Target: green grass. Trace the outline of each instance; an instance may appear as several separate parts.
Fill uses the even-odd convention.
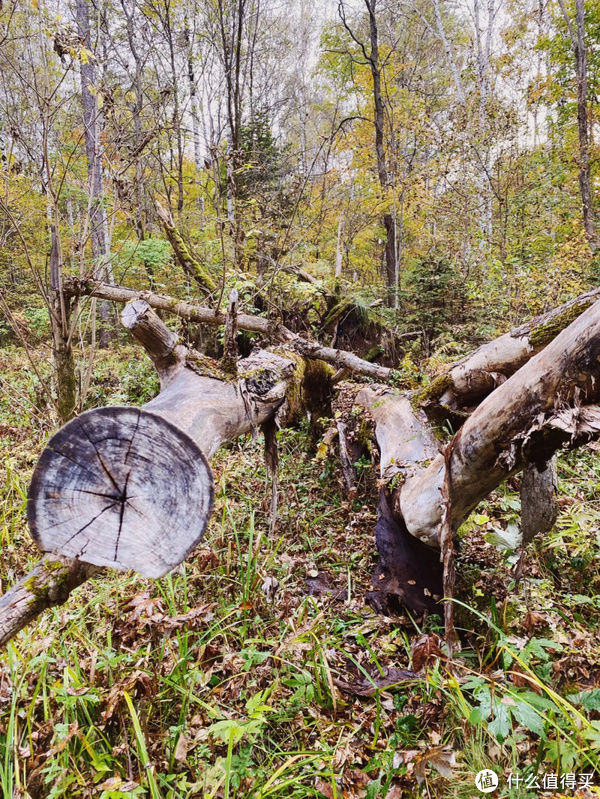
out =
[[[514,552],[495,548],[488,536],[518,522],[518,491],[514,480],[491,497],[467,523],[459,568],[464,582],[456,615],[464,630],[464,652],[452,663],[434,657],[418,680],[360,697],[339,686],[375,679],[389,667],[410,668],[410,648],[441,633],[439,619],[386,618],[375,614],[363,603],[374,558],[374,504],[366,495],[349,504],[344,499],[335,462],[315,460],[308,428],[281,432],[280,513],[275,531],[268,532],[269,495],[259,441],[243,440],[224,448],[214,460],[216,507],[204,542],[181,567],[157,582],[118,572],[87,582],[64,606],[50,610],[17,636],[0,656],[0,788],[3,796],[193,799],[285,799],[407,796],[473,797],[475,773],[486,766],[502,774],[500,796],[510,796],[505,780],[510,771],[588,771],[600,765],[600,695],[595,693],[598,681],[600,466],[593,450],[572,454],[560,462],[561,513],[554,530],[530,551],[525,579],[517,591],[510,587]],[[0,423],[19,430],[1,439],[0,539],[3,547],[2,585],[5,590],[38,556],[25,527],[25,493],[35,459],[52,428],[6,405],[0,406]],[[152,382],[145,365],[135,366],[126,347],[121,358],[100,354],[90,395],[97,404],[145,401]],[[307,596],[305,580],[316,571],[326,571],[344,594],[340,599]],[[30,392],[19,353],[3,353],[4,379]],[[266,578],[276,579],[279,587],[272,603],[262,589]],[[453,753],[452,777],[444,776],[443,758]]]

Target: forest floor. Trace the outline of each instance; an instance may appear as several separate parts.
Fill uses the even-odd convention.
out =
[[[600,795],[600,458],[591,446],[559,460],[560,514],[553,531],[530,547],[521,584],[514,587],[515,539],[519,522],[518,480],[512,480],[477,510],[462,530],[458,623],[463,629],[463,651],[451,661],[445,656],[440,618],[383,617],[364,604],[375,556],[371,463],[359,463],[362,488],[353,502],[345,500],[335,458],[318,455],[319,425],[311,427],[282,431],[279,515],[274,532],[268,526],[270,488],[265,475],[261,442],[248,437],[222,450],[213,462],[217,504],[204,542],[181,567],[157,582],[115,571],[91,581],[18,635],[0,655],[0,788],[3,797],[164,797],[383,799],[480,796],[475,774],[490,768],[500,779],[494,797]],[[46,354],[37,359],[38,377],[21,349],[8,347],[0,351],[0,532],[3,592],[40,557],[25,527],[25,499],[32,468],[52,429],[40,390]],[[126,346],[96,360],[88,406],[144,403],[157,388],[152,370],[137,350]]]

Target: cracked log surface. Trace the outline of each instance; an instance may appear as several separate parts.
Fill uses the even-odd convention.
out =
[[[43,551],[119,569],[134,569],[146,577],[160,577],[177,566],[202,539],[213,505],[212,475],[207,459],[226,441],[249,431],[272,417],[285,400],[287,387],[295,372],[296,362],[275,353],[260,350],[239,363],[240,381],[225,381],[216,365],[202,355],[186,349],[143,300],[137,300],[124,308],[121,319],[151,356],[161,380],[161,393],[142,408],[111,407],[88,411],[65,425],[50,441],[36,466],[28,497],[28,518],[32,535]]]
[[[169,421],[146,410],[124,407],[108,407],[81,414],[66,425],[50,440],[35,469],[28,497],[28,520],[31,532],[40,549],[101,566],[135,570],[147,577],[160,577],[178,565],[196,545],[204,532],[213,504],[212,475],[204,454],[189,436]]]

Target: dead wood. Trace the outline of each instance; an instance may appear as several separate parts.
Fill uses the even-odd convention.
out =
[[[588,308],[600,297],[600,289],[594,289],[544,314],[540,315],[494,340],[483,345],[473,352],[450,366],[445,373],[429,390],[426,399],[452,409],[468,408],[475,405],[513,374]]]
[[[444,594],[452,596],[454,533],[473,508],[507,477],[530,463],[536,471],[529,474],[538,490],[542,481],[547,495],[553,491],[552,468],[547,466],[559,448],[577,446],[600,434],[600,413],[593,403],[597,400],[600,345],[600,302],[582,312],[575,302],[576,319],[482,401],[445,449],[437,439],[432,423],[413,396],[398,395],[386,387],[363,388],[356,396],[356,404],[368,410],[375,422],[375,435],[380,452],[380,472],[388,487],[379,499],[376,538],[380,559],[373,581],[378,595],[370,597],[372,604],[383,609],[392,609],[399,600],[413,610],[433,609],[444,574]],[[553,497],[546,497],[541,518],[538,505],[524,505],[524,535],[548,529],[554,521]],[[419,554],[416,558],[404,538],[417,537],[431,552],[438,551],[434,558]],[[441,546],[444,569],[439,564]],[[530,335],[531,325],[522,335]],[[447,619],[451,635],[452,619]],[[554,325],[556,315],[548,317]]]
[[[271,320],[237,314],[238,326],[287,343],[284,352],[257,350],[238,364],[238,379],[224,373],[214,361],[184,347],[150,308],[150,304],[193,320],[223,325],[225,316],[208,308],[105,284],[71,281],[68,291],[124,302],[133,299],[123,312],[123,321],[152,358],[161,380],[161,393],[143,408],[104,408],[82,415],[62,428],[50,442],[35,470],[28,501],[28,515],[33,535],[42,549],[60,556],[42,561],[38,570],[12,589],[1,601],[7,621],[0,615],[0,628],[9,636],[88,577],[88,565],[133,568],[149,576],[161,576],[180,562],[201,538],[212,507],[212,477],[207,460],[223,442],[263,425],[274,433],[275,416],[282,413],[291,388],[299,379],[298,364],[303,356],[378,379],[390,379],[394,371],[366,362],[354,355],[301,339]],[[446,524],[446,543],[476,504],[525,462],[534,464],[540,475],[558,447],[579,445],[600,433],[600,409],[595,405],[600,351],[600,302],[588,307],[597,293],[590,293],[539,320],[511,337],[510,347],[498,344],[504,337],[452,368],[440,391],[429,394],[440,402],[463,403],[491,390],[456,435],[445,455],[440,452],[431,422],[420,406],[428,400],[422,396],[401,396],[387,386],[363,388],[355,400],[372,415],[381,456],[381,476],[388,484],[380,493],[376,534],[381,561],[374,579],[372,602],[384,609],[399,597],[410,609],[433,610],[444,588],[439,557],[440,533]],[[52,588],[52,563],[61,564],[55,571],[67,574],[60,590]],[[503,358],[502,380],[492,376]],[[507,380],[503,379],[518,364],[522,364]]]
[[[28,519],[32,535],[42,550],[58,556],[44,558],[34,571],[13,588],[0,600],[0,642],[7,640],[48,606],[65,601],[71,590],[86,580],[94,566],[133,569],[146,576],[159,577],[175,567],[199,543],[209,518],[213,501],[212,475],[207,459],[226,441],[264,425],[286,410],[286,393],[299,378],[298,356],[258,350],[239,362],[239,380],[228,378],[212,360],[185,348],[143,300],[137,300],[125,308],[121,319],[151,356],[161,380],[161,393],[143,408],[102,408],[82,414],[63,427],[49,442],[36,467],[28,495]]]
[[[371,363],[349,352],[326,347],[298,336],[278,322],[261,317],[238,313],[237,324],[239,329],[260,333],[269,342],[283,342],[289,348],[306,358],[325,361],[338,369],[347,369],[355,373],[385,382],[394,376],[394,370]],[[147,302],[150,307],[169,312],[192,321],[215,325],[225,325],[226,315],[207,307],[183,301],[146,291],[139,291],[119,286],[113,286],[88,280],[80,280],[71,278],[65,282],[65,291],[72,295],[101,297],[116,302],[126,303],[140,298]]]
[[[0,598],[0,647],[6,643],[27,624],[48,608],[64,603],[72,591],[91,577],[98,569],[92,565],[68,558],[46,555],[33,570]]]

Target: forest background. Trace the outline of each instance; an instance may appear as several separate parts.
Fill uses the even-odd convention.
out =
[[[38,557],[23,522],[26,486],[37,455],[55,427],[82,410],[108,404],[142,404],[159,388],[152,368],[119,328],[116,309],[103,299],[64,301],[68,281],[97,281],[161,293],[225,310],[233,288],[244,312],[281,320],[293,331],[397,369],[403,385],[415,389],[478,344],[599,284],[600,273],[597,207],[600,4],[581,0],[399,0],[97,0],[0,2],[0,295],[3,590]],[[597,766],[599,693],[597,687],[597,500],[600,471],[590,450],[560,462],[562,513],[515,606],[506,597],[513,566],[518,485],[505,485],[469,523],[480,550],[467,550],[472,567],[469,601],[488,599],[468,675],[445,670],[438,626],[369,615],[352,585],[368,581],[373,516],[367,497],[369,462],[356,464],[365,494],[349,501],[316,444],[325,427],[316,421],[282,433],[282,504],[275,536],[269,529],[261,457],[253,441],[228,449],[214,467],[222,486],[206,549],[188,567],[155,583],[119,574],[81,589],[86,601],[43,617],[36,635],[21,634],[3,654],[0,782],[5,796],[331,796],[472,795],[476,770],[588,772]],[[420,682],[391,694],[362,678],[408,662],[410,651]],[[205,327],[170,319],[168,323],[207,355],[221,356],[223,339]],[[345,581],[346,603],[328,586],[305,596],[304,578],[319,579],[326,572]],[[498,677],[518,649],[526,679]],[[282,587],[278,606],[261,586],[274,573]],[[503,796],[537,795],[503,783]],[[244,354],[254,343],[247,333],[239,339]],[[559,611],[547,611],[560,592]]]

